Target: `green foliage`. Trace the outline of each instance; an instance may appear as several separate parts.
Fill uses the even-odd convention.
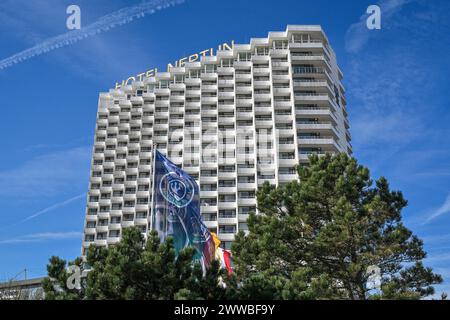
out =
[[[90,267],[83,284],[83,289],[74,296],[74,290],[68,290],[65,284],[67,279],[66,262],[56,257],[52,257],[48,266],[49,277],[57,280],[46,280],[45,285],[46,299],[104,299],[113,300],[202,299],[225,299],[228,293],[233,294],[232,287],[225,289],[219,283],[219,276],[227,280],[227,274],[219,269],[219,265],[215,260],[204,276],[201,266],[192,262],[195,252],[194,248],[187,248],[181,251],[177,258],[171,237],[165,242],[161,244],[156,232],[150,233],[147,242],[137,228],[128,228],[123,231],[123,236],[120,242],[107,248],[90,247],[87,254],[87,263]]]
[[[53,256],[48,267],[49,278],[44,283],[46,299],[210,299],[214,300],[242,299],[419,299],[434,294],[433,284],[442,283],[442,278],[430,269],[423,266],[422,261],[426,256],[422,242],[402,222],[401,211],[407,204],[401,192],[391,191],[385,177],[373,183],[368,169],[359,165],[356,160],[344,154],[335,156],[311,157],[309,166],[298,167],[299,180],[277,187],[265,184],[258,190],[257,197],[259,215],[251,214],[248,220],[249,234],[239,233],[232,247],[235,268],[233,276],[228,276],[216,260],[204,274],[200,265],[192,262],[195,252],[193,248],[186,248],[176,256],[172,238],[161,244],[156,232],[150,233],[146,242],[137,228],[124,229],[121,242],[107,248],[89,247],[86,264],[90,266],[89,271],[82,282],[82,291],[68,290],[65,285],[67,280],[66,261]],[[375,266],[380,270],[380,290],[369,290],[367,286],[370,275],[367,270]],[[78,259],[72,263],[85,267]]]
[[[47,266],[48,277],[43,281],[43,287],[46,300],[79,300],[83,298],[84,294],[84,287],[80,290],[74,289],[68,289],[67,285],[67,281],[70,275],[66,269],[69,265],[74,265],[82,267],[82,260],[78,258],[74,261],[69,263],[69,264],[64,260],[56,256],[52,256],[49,260],[50,263]]]
[[[386,178],[381,178],[373,184],[368,169],[358,165],[357,161],[344,154],[335,156],[311,157],[309,166],[298,167],[299,180],[277,187],[265,183],[258,191],[257,198],[260,215],[251,215],[248,221],[250,234],[239,233],[232,247],[238,277],[244,284],[248,283],[252,292],[268,293],[264,298],[303,299],[339,298],[344,299],[365,299],[371,297],[366,285],[369,275],[367,271],[370,266],[380,267],[382,279],[381,293],[373,297],[388,299],[418,299],[435,293],[432,284],[441,283],[442,278],[423,266],[421,262],[426,255],[423,249],[423,243],[402,224],[401,210],[408,204],[400,192],[391,191]]]

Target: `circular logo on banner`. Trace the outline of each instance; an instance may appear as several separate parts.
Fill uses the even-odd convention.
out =
[[[166,200],[177,207],[180,208],[186,207],[193,200],[194,194],[194,186],[190,180],[184,179],[182,180],[178,174],[174,172],[169,172],[163,176],[160,182],[159,188],[161,193]]]

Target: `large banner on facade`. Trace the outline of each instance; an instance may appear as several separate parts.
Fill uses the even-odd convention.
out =
[[[195,247],[197,252],[195,258],[201,263],[203,268],[208,268],[215,255],[215,246],[214,241],[208,229],[203,222],[200,211],[200,197],[199,188],[195,180],[185,172],[179,168],[156,149],[154,164],[154,174],[152,224],[152,229],[157,231],[161,241],[164,241],[169,236],[173,237],[176,251],[177,253],[184,248],[190,246]]]

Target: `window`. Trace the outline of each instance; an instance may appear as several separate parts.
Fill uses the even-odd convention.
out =
[[[148,191],[149,189],[149,185],[147,184],[143,185],[139,185],[138,187],[138,191]]]
[[[135,201],[125,201],[124,203],[124,207],[134,207],[135,205]]]
[[[232,233],[236,233],[236,226],[234,225],[222,225],[224,226],[219,226],[219,233],[229,234]]]
[[[149,178],[150,176],[150,172],[140,172],[139,174],[139,178]]]
[[[109,212],[110,210],[110,206],[100,206],[100,212]]]
[[[109,237],[119,237],[120,235],[120,230],[111,230],[109,233]]]
[[[238,56],[238,60],[241,61],[251,61],[251,53],[249,52],[240,52]]]
[[[95,228],[96,226],[96,222],[94,221],[88,221],[86,224],[86,228]]]
[[[111,217],[111,224],[117,224],[121,222],[121,217],[117,216],[113,216],[115,217]]]
[[[256,55],[260,56],[264,56],[269,54],[269,48],[267,47],[256,47]]]
[[[122,208],[122,203],[113,203],[112,206],[112,210],[121,210]]]
[[[234,209],[229,209],[227,210],[219,210],[219,218],[235,218],[236,216],[236,210]]]
[[[256,212],[256,207],[239,207],[239,214],[250,214],[252,212]]]
[[[216,206],[217,204],[217,199],[215,198],[202,198],[201,201],[201,205],[204,206]]]
[[[100,219],[98,222],[98,226],[107,226],[108,224],[108,219]]]
[[[125,190],[125,194],[134,194],[136,192],[136,188],[132,187],[127,187]]]
[[[113,192],[113,197],[121,197],[123,195],[123,191],[121,190],[116,190],[114,191]]]
[[[129,181],[136,181],[137,177],[137,175],[127,175],[126,180]]]
[[[148,198],[138,198],[137,200],[137,204],[140,205],[144,204],[148,204]]]
[[[97,233],[97,240],[105,240],[107,236],[107,233],[105,232],[100,232],[102,233]]]
[[[124,182],[124,178],[115,178],[114,181],[115,184],[120,184]]]
[[[140,211],[136,212],[136,219],[143,219],[147,218],[147,211]]]
[[[222,202],[235,202],[236,200],[236,196],[235,194],[231,194],[229,195],[220,195],[219,197],[219,201]]]
[[[110,199],[111,195],[111,193],[102,193],[101,195],[101,199]]]
[[[233,180],[220,180],[219,182],[219,186],[222,187],[234,187],[236,186],[236,182],[233,178]]]
[[[124,214],[123,217],[123,221],[133,221],[134,219],[134,215],[132,214]]]

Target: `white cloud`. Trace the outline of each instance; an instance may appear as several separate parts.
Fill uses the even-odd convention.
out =
[[[0,245],[5,244],[16,244],[29,243],[42,242],[52,240],[60,240],[75,239],[79,239],[83,236],[81,232],[49,232],[45,233],[40,233],[30,234],[10,239],[0,240]]]
[[[86,194],[84,193],[81,194],[76,196],[50,206],[35,213],[25,218],[18,223],[22,223],[33,219],[46,213],[62,207],[79,199],[85,198]]]
[[[369,40],[371,35],[376,34],[376,32],[367,28],[366,23],[368,16],[367,14],[363,14],[360,18],[359,21],[351,25],[348,29],[346,35],[346,40],[345,47],[347,52],[354,53],[358,52],[366,45]],[[389,21],[394,15],[396,13],[400,11],[404,5],[415,0],[380,0],[377,5],[381,8],[381,27],[382,29],[387,25]]]
[[[59,48],[71,45],[86,38],[108,31],[114,28],[131,22],[142,17],[156,13],[158,11],[184,2],[184,0],[155,0],[151,1],[145,1],[133,6],[126,7],[101,17],[94,22],[78,30],[70,31],[60,35],[47,39],[40,43],[30,48],[2,60],[0,60],[0,70],[13,66],[13,65]]]
[[[394,44],[383,51],[379,51],[375,54],[367,53],[362,57],[354,60],[348,74],[349,83],[348,88],[349,96],[352,100],[350,111],[351,132],[354,138],[353,143],[356,151],[362,151],[367,152],[371,150],[377,155],[381,152],[377,148],[382,148],[382,155],[388,154],[424,135],[427,130],[420,111],[427,104],[423,103],[424,97],[419,93],[427,88],[425,77],[426,73],[423,66],[418,66],[415,62],[415,57],[405,53],[402,47]]]
[[[450,213],[450,193],[442,205],[433,212],[430,215],[425,222],[426,223],[427,223],[445,214],[446,214]]]
[[[20,198],[39,197],[49,197],[65,193],[69,190],[83,190],[79,187],[86,187],[89,172],[89,168],[91,153],[91,147],[77,147],[68,150],[50,153],[36,157],[15,168],[8,170],[0,171],[0,197],[16,197]]]

